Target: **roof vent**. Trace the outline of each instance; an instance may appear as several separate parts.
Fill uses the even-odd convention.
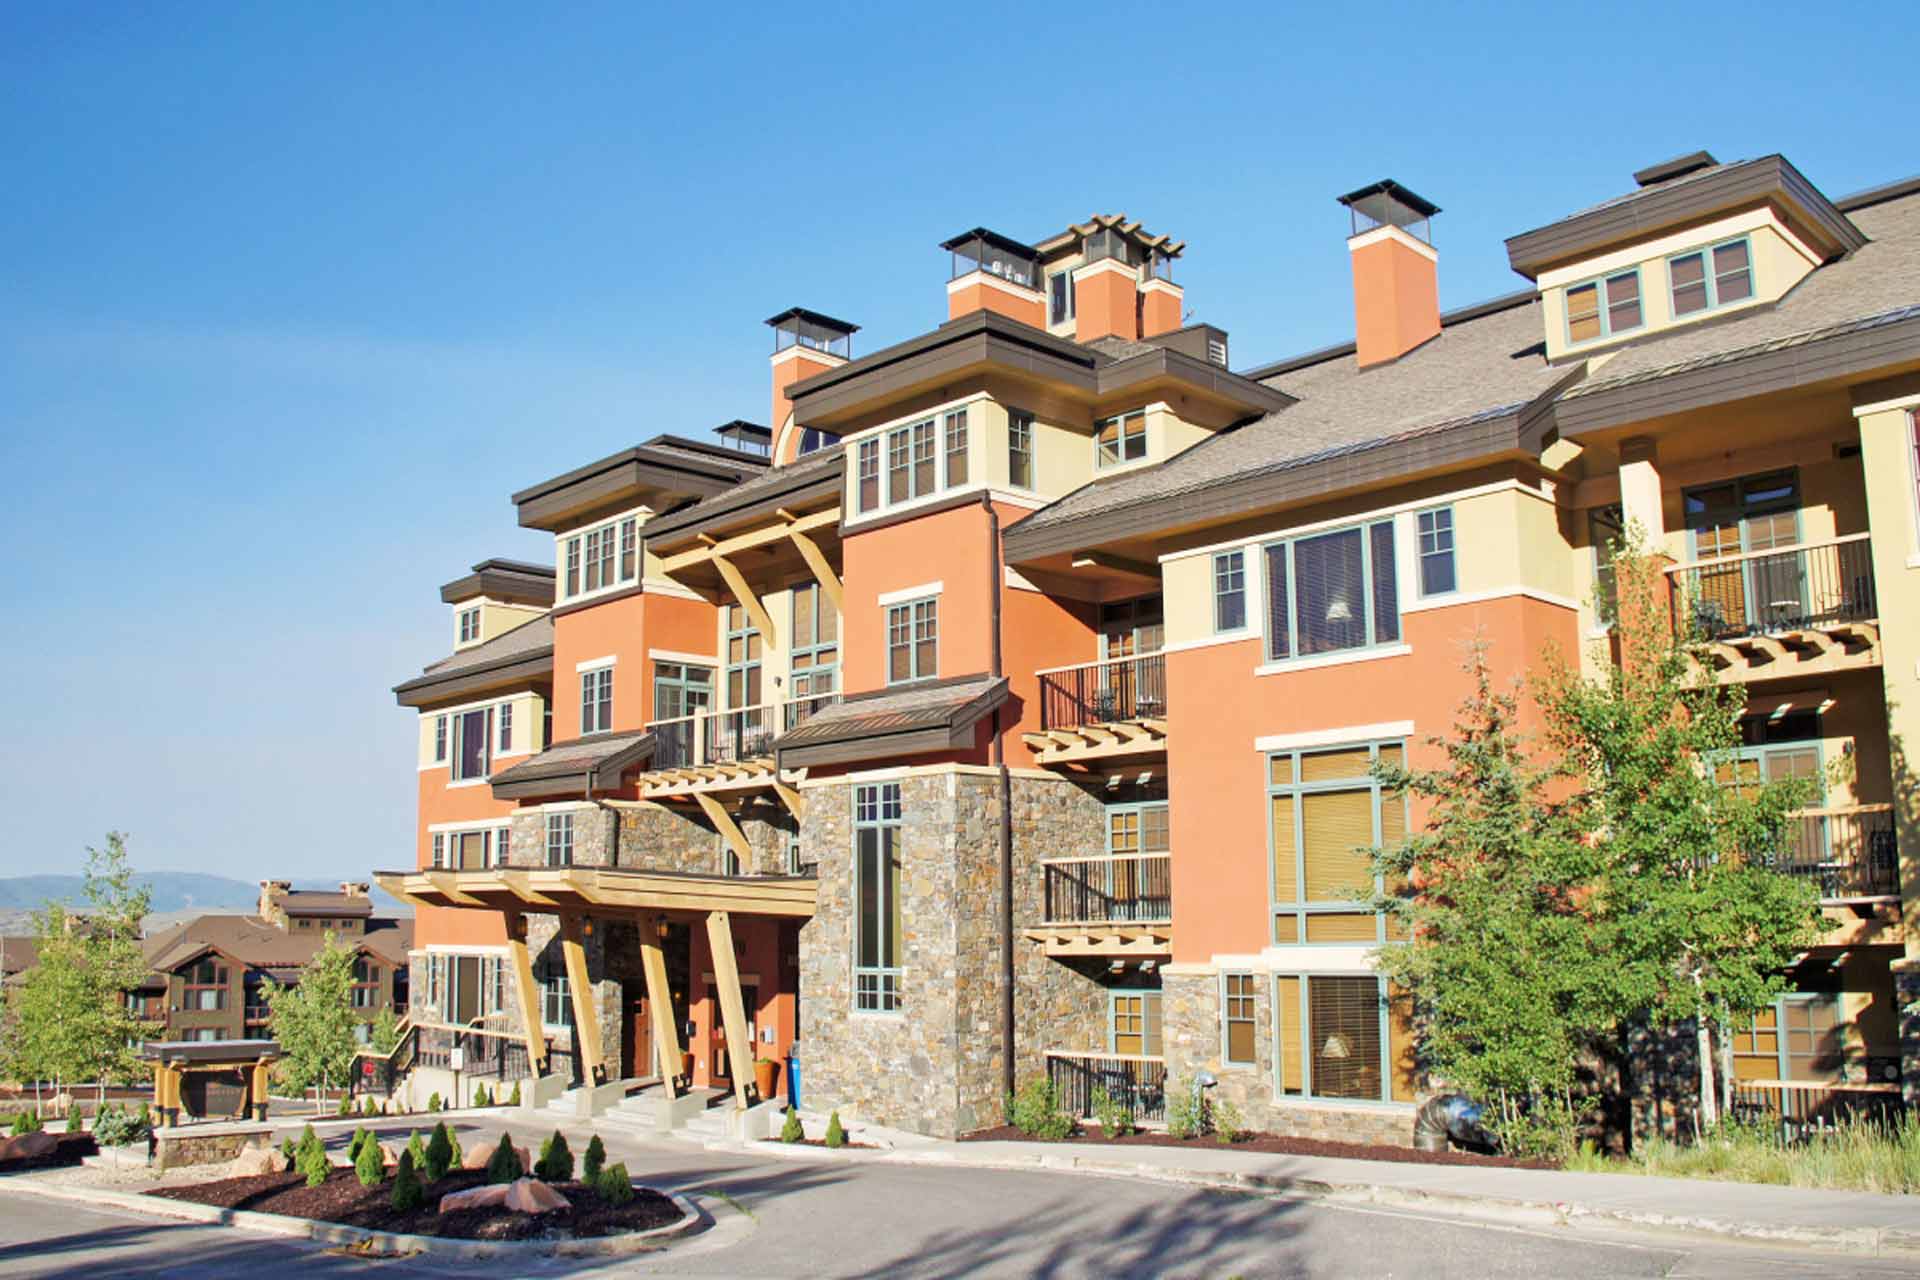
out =
[[[772,432],[770,428],[743,420],[734,420],[713,429],[714,433],[726,441],[728,446],[738,451],[762,457],[771,456]]]
[[[1700,150],[1670,159],[1635,172],[1633,178],[1639,187],[1644,188],[1675,179],[1705,169],[1714,167],[1719,163],[1708,151]]]

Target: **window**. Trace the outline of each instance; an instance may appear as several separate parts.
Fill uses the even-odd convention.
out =
[[[183,971],[182,1012],[223,1011],[227,1006],[228,968],[212,957],[206,957],[191,964]]]
[[[936,465],[934,424],[932,420],[912,425],[910,429],[912,441],[912,496],[918,497],[933,493],[936,488]]]
[[[435,718],[434,739],[434,763],[446,763],[448,751],[449,717],[443,713]]]
[[[1786,625],[1808,615],[1808,583],[1800,557],[1787,555],[1731,559],[1746,553],[1774,551],[1796,545],[1799,540],[1799,497],[1797,472],[1790,470],[1760,474],[1683,491],[1683,513],[1695,561],[1719,561],[1688,574],[1698,595],[1694,603],[1696,621],[1711,638],[1743,630]]]
[[[1213,559],[1215,616],[1214,623],[1216,632],[1231,632],[1243,629],[1247,623],[1245,592],[1244,552],[1239,549],[1229,552],[1217,553]]]
[[[363,956],[356,958],[353,968],[353,983],[351,995],[352,1008],[360,1009],[372,1009],[377,1006],[380,986],[380,974],[377,964]]]
[[[1671,258],[1668,263],[1673,315],[1677,318],[1746,300],[1753,296],[1750,245],[1745,237]]]
[[[1386,939],[1383,920],[1373,911],[1372,900],[1381,887],[1372,871],[1371,848],[1399,844],[1407,835],[1407,803],[1403,793],[1385,791],[1371,773],[1375,763],[1402,766],[1405,752],[1399,741],[1277,753],[1269,757],[1269,807],[1271,877],[1275,944],[1376,942]]]
[[[900,881],[901,791],[899,783],[857,785],[854,796],[855,918],[855,1009],[862,1012],[895,1013],[901,1009],[901,942]]]
[[[1147,443],[1144,411],[1136,411],[1128,414],[1103,420],[1096,425],[1096,466],[1102,468],[1145,458],[1147,453]]]
[[[1400,638],[1392,524],[1391,520],[1267,545],[1264,549],[1267,569],[1268,658],[1275,661],[1390,643]]]
[[[570,811],[547,814],[546,831],[546,865],[553,867],[571,866],[573,861],[574,816]]]
[[[965,484],[968,476],[968,416],[965,408],[945,413],[944,422],[945,477],[944,487],[950,488]]]
[[[795,588],[792,594],[792,616],[790,657],[791,695],[796,700],[809,699],[832,693],[836,689],[838,670],[838,617],[833,605],[817,583],[805,583]]]
[[[488,707],[455,714],[452,718],[453,758],[451,777],[453,781],[485,779],[489,771],[492,710]]]
[[[610,665],[581,673],[581,735],[610,731],[614,671]]]
[[[1162,992],[1155,990],[1116,990],[1110,993],[1108,1047],[1111,1054],[1135,1056],[1160,1056],[1163,1052]]]
[[[1009,410],[1008,462],[1009,482],[1012,487],[1032,488],[1034,483],[1033,430],[1034,419],[1032,414],[1023,411]]]
[[[483,869],[489,865],[491,856],[491,831],[471,830],[450,833],[448,848],[452,869],[463,870]]]
[[[679,720],[711,707],[715,671],[709,667],[677,663],[655,662],[654,708],[656,721]]]
[[[763,640],[746,609],[738,604],[729,604],[725,610],[726,640],[726,692],[728,709],[738,709],[760,705],[762,690],[762,658]]]
[[[1077,293],[1070,271],[1062,271],[1049,277],[1049,323],[1058,325],[1074,319]]]
[[[1222,976],[1222,1045],[1223,1061],[1230,1065],[1250,1065],[1257,1061],[1256,1043],[1255,978],[1251,973],[1230,973]]]
[[[465,644],[481,639],[481,610],[477,607],[459,611],[458,618],[458,643]]]
[[[497,828],[494,837],[492,866],[503,866],[510,865],[510,858],[509,853],[510,847],[511,829],[508,825]]]
[[[1410,1003],[1405,994],[1376,976],[1281,975],[1274,980],[1275,1075],[1277,1092],[1285,1096],[1384,1102],[1413,1102],[1419,1085]]]
[[[836,434],[812,427],[808,427],[803,429],[796,456],[805,456],[838,442],[839,438]]]
[[[544,1025],[555,1028],[565,1028],[572,1025],[572,1010],[568,982],[563,964],[556,962],[549,965],[540,980],[541,998],[541,1017]]]
[[[858,448],[857,477],[858,481],[858,510],[863,513],[877,509],[880,501],[879,482],[881,440],[877,438],[861,441]]]
[[[937,598],[890,606],[887,615],[888,684],[935,678],[937,674]]]
[[[563,596],[568,597],[595,592],[636,581],[638,577],[640,548],[638,534],[639,517],[627,517],[569,536],[565,542]]]
[[[1643,323],[1639,274],[1637,268],[1567,288],[1565,297],[1568,343],[1576,344],[1613,336],[1636,329]]]
[[[444,833],[437,832],[432,834],[431,841],[431,866],[436,869],[446,869],[446,837]]]
[[[513,703],[500,703],[496,709],[495,720],[497,731],[497,750],[501,755],[512,751],[512,733]]]
[[[1453,515],[1450,506],[1419,513],[1417,517],[1421,590],[1422,597],[1453,592],[1457,587],[1454,547]]]
[[[787,874],[796,876],[802,874],[802,851],[801,834],[797,828],[786,833],[785,863]]]

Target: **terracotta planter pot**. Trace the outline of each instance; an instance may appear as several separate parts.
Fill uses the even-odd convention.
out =
[[[756,1087],[761,1101],[769,1100],[775,1096],[781,1063],[771,1059],[757,1059],[754,1065],[754,1074]]]

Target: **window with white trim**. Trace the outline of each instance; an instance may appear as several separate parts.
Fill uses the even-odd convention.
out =
[[[638,517],[629,516],[568,535],[564,541],[562,587],[562,598],[582,596],[632,583],[638,580],[639,560]]]
[[[513,703],[503,701],[496,709],[495,722],[497,730],[497,751],[502,754],[510,752],[512,748]]]
[[[492,865],[497,866],[511,865],[509,856],[511,832],[511,826],[501,826],[495,830],[492,857]]]
[[[446,833],[436,832],[431,835],[431,866],[436,869],[445,869],[447,865],[446,860]]]
[[[857,453],[857,510],[862,513],[876,510],[880,504],[880,466],[881,440],[877,437],[859,442]]]
[[[1241,548],[1226,552],[1216,553],[1213,557],[1215,631],[1219,633],[1243,630],[1247,623],[1245,588],[1245,553]]]
[[[564,867],[573,865],[574,816],[571,811],[551,812],[546,815],[546,865],[550,867]]]
[[[1008,410],[1008,468],[1010,485],[1019,488],[1032,488],[1034,484],[1034,466],[1033,443],[1034,416],[1030,413],[1018,410]]]
[[[1267,657],[1274,661],[1367,648],[1399,641],[1400,629],[1392,520],[1385,520],[1271,543],[1264,547],[1267,578]]]
[[[1453,592],[1457,586],[1453,516],[1451,506],[1418,512],[1417,519],[1421,595],[1425,597]]]
[[[938,597],[889,606],[887,613],[887,682],[893,684],[936,678],[938,674],[937,651],[938,615]]]
[[[452,719],[452,754],[451,777],[453,781],[481,780],[488,776],[491,762],[492,708],[480,708],[453,714]]]
[[[1102,469],[1146,458],[1147,444],[1145,413],[1141,410],[1102,420],[1096,425],[1096,467]]]
[[[873,1013],[898,1013],[901,1009],[902,934],[900,909],[902,804],[900,783],[858,785],[854,790],[854,853],[855,913],[854,948],[855,1010]]]
[[[478,606],[459,611],[457,618],[457,629],[458,643],[466,644],[478,641],[481,637],[481,610]]]
[[[1670,257],[1667,262],[1673,315],[1676,319],[1751,299],[1754,295],[1750,242],[1745,236],[1706,248]]]
[[[435,763],[445,763],[447,759],[449,740],[449,716],[444,713],[435,717],[434,736],[434,752],[433,759]]]
[[[573,1014],[566,971],[563,962],[556,961],[548,963],[540,977],[541,1015],[543,1025],[556,1029],[565,1029],[572,1025]]]
[[[1077,299],[1077,290],[1070,270],[1056,273],[1049,277],[1049,324],[1058,325],[1074,319]]]
[[[944,486],[950,488],[965,484],[968,476],[968,411],[963,407],[946,413],[943,422],[945,479]]]
[[[855,467],[855,510],[864,514],[933,496],[943,491],[968,484],[971,478],[969,409],[962,406],[919,421],[892,428],[857,443]]]
[[[613,667],[609,665],[581,672],[581,735],[610,731],[613,694]]]

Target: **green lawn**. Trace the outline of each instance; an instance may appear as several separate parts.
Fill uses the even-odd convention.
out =
[[[1920,1193],[1920,1123],[1903,1123],[1890,1129],[1860,1120],[1790,1145],[1782,1142],[1776,1125],[1727,1124],[1698,1144],[1681,1144],[1657,1137],[1642,1143],[1632,1158],[1616,1158],[1584,1150],[1565,1163],[1568,1170],[1701,1178],[1806,1187],[1898,1194]]]

